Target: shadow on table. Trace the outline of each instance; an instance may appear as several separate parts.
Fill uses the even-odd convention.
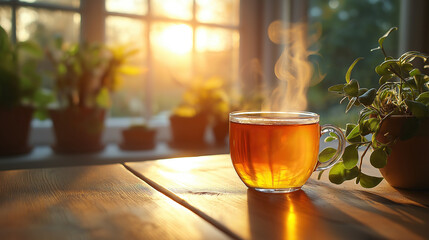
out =
[[[332,195],[341,197],[333,200],[323,201],[324,203],[318,205],[326,205],[330,208],[336,205],[344,209],[355,212],[359,212],[368,216],[377,216],[377,219],[396,224],[403,226],[409,233],[413,233],[427,239],[429,224],[429,210],[428,205],[429,193],[426,191],[409,191],[396,189],[404,198],[417,202],[411,203],[403,201],[397,201],[398,195],[390,193],[386,193],[386,195],[375,193],[368,190],[354,190],[346,191],[331,186],[326,182],[311,180],[308,181],[317,186],[312,186],[309,192],[311,198],[318,196],[317,192],[328,192]],[[376,224],[381,224],[370,217],[364,220],[364,223],[374,228],[377,228]],[[322,211],[326,211],[324,206]]]
[[[396,189],[399,193],[405,197],[422,205],[429,209],[429,190],[410,190],[400,189]]]
[[[323,212],[314,201],[319,201],[319,199],[311,199],[306,192],[302,190],[296,192],[285,194],[270,194],[262,193],[252,190],[247,190],[249,222],[252,239],[333,239],[337,238],[358,239],[365,239],[377,237],[381,237],[370,229],[360,225],[346,224],[354,221],[352,218],[335,208],[331,208],[330,213],[333,216],[325,216]]]

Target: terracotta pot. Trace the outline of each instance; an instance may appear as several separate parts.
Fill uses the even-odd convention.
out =
[[[122,131],[123,142],[120,145],[121,149],[126,150],[142,150],[153,149],[155,146],[155,142],[156,130],[154,129],[150,129],[134,127],[132,127]]]
[[[201,147],[205,146],[205,136],[206,128],[208,123],[208,119],[206,114],[198,114],[192,117],[185,117],[174,115],[170,116],[170,124],[172,136],[172,140],[171,145],[174,147]]]
[[[89,153],[101,151],[105,146],[101,143],[102,135],[104,128],[104,122],[106,111],[105,109],[95,108],[75,108],[71,108],[54,110],[50,110],[50,114],[53,124],[56,142],[52,149],[59,153]]]
[[[229,129],[229,122],[227,121],[221,120],[217,120],[214,125],[212,131],[213,129],[213,134],[217,145],[224,145],[226,141],[225,142],[227,135],[228,137]]]
[[[31,149],[28,145],[28,141],[31,121],[34,109],[32,107],[24,106],[17,106],[19,107],[7,108],[0,108],[0,156],[25,154],[31,151]]]
[[[429,118],[420,121],[420,126],[416,136],[404,141],[398,139],[395,144],[391,146],[392,151],[387,160],[387,165],[379,170],[389,184],[394,187],[408,189],[429,189],[429,176],[428,172],[429,166],[429,156],[428,152],[429,146]],[[403,124],[407,121],[412,121],[413,124],[417,124],[418,120],[410,116],[392,116],[384,121],[377,136],[377,140],[383,143],[387,143],[400,136],[401,131],[406,131]]]

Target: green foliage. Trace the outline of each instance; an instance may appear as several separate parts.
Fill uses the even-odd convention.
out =
[[[212,77],[205,80],[197,78],[188,86],[186,91],[183,95],[182,103],[174,110],[174,114],[185,117],[191,117],[201,113],[205,114],[214,121],[227,121],[228,115],[230,111],[230,100],[225,89],[225,80],[219,77]]]
[[[355,108],[350,109],[349,114],[342,114],[344,107],[338,104],[336,94],[326,94],[326,89],[330,86],[344,82],[344,78],[349,64],[358,56],[365,58],[357,64],[360,69],[369,69],[365,71],[353,71],[352,78],[359,80],[359,84],[369,89],[377,86],[378,82],[374,81],[372,68],[383,60],[382,54],[375,54],[369,50],[377,46],[377,41],[381,34],[387,31],[390,26],[397,26],[399,22],[400,1],[392,0],[375,1],[371,0],[349,1],[335,1],[338,5],[332,6],[330,1],[309,0],[309,32],[320,37],[311,48],[319,53],[321,57],[309,59],[313,62],[322,58],[318,63],[318,67],[325,78],[308,89],[308,110],[318,112],[321,116],[321,123],[328,123],[342,126],[347,122],[353,122],[357,120],[354,113]],[[397,55],[398,34],[394,31],[382,45],[392,54]]]
[[[43,52],[37,44],[31,41],[21,42],[14,44],[10,41],[9,37],[4,29],[0,25],[0,106],[10,108],[19,105],[32,105],[36,107],[36,117],[42,119],[46,117],[45,111],[46,107],[51,101],[51,95],[46,91],[41,88],[41,75],[38,71],[38,65],[43,56]]]
[[[94,43],[72,44],[65,43],[61,38],[56,38],[54,49],[48,49],[48,58],[53,66],[53,72],[58,104],[62,107],[92,107],[97,106],[103,108],[107,108],[111,105],[110,93],[115,90],[122,74],[126,74],[131,75],[139,73],[139,69],[129,66],[125,66],[126,60],[138,52],[135,50],[129,50],[124,47],[109,48],[103,45]]]
[[[370,158],[371,165],[376,168],[382,168],[386,165],[388,156],[390,152],[389,145],[397,140],[387,143],[379,143],[376,137],[383,122],[393,115],[409,115],[398,138],[404,140],[411,138],[417,133],[420,125],[420,120],[429,116],[429,76],[424,74],[423,69],[419,69],[419,61],[423,63],[423,68],[428,68],[427,60],[429,55],[415,51],[406,52],[397,58],[387,55],[384,46],[386,40],[392,32],[397,31],[396,27],[389,29],[378,41],[379,46],[372,51],[380,50],[385,59],[375,67],[375,72],[379,75],[378,88],[361,88],[358,80],[352,78],[352,71],[362,58],[356,59],[347,70],[344,83],[331,86],[328,90],[342,96],[342,101],[349,100],[345,112],[347,112],[356,107],[361,107],[356,125],[351,123],[346,125],[346,139],[350,145],[346,147],[342,157],[342,161],[333,167],[328,175],[332,183],[340,184],[347,180],[355,179],[362,187],[371,188],[379,184],[383,179],[367,175],[362,172],[362,159],[369,149],[373,149]],[[365,149],[359,161],[358,147]],[[371,140],[366,139],[372,135]]]
[[[329,160],[333,157],[337,150],[333,148],[326,148],[320,152],[319,157],[319,161],[323,163],[328,161]]]

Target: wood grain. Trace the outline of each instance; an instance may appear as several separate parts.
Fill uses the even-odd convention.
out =
[[[208,239],[224,239],[229,237],[187,209],[152,188],[128,171],[121,164],[114,165],[42,169],[5,171],[0,172],[0,239]]]
[[[429,192],[419,192],[401,191],[391,187],[384,181],[377,187],[373,189],[364,189],[352,182],[347,182],[341,185],[336,185],[329,183],[325,175],[321,180],[317,180],[317,173],[312,176],[302,190],[294,193],[286,194],[264,194],[247,189],[235,173],[229,155],[217,155],[219,156],[174,159],[135,163],[126,163],[126,166],[137,172],[154,183],[168,190],[169,194],[173,194],[202,213],[208,215],[242,238],[247,239],[376,239],[384,238],[395,239],[429,239]]]

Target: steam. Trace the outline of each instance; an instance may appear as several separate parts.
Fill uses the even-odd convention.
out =
[[[263,105],[263,110],[279,111],[304,110],[307,108],[307,91],[312,81],[314,70],[314,66],[309,60],[309,56],[316,53],[308,50],[308,46],[318,38],[313,36],[307,37],[307,28],[305,24],[294,24],[287,28],[284,25],[281,21],[274,21],[269,25],[268,32],[268,36],[271,41],[275,43],[284,45],[284,48],[279,59],[276,62],[274,71],[276,76],[279,80],[278,85],[273,91],[270,99]],[[325,77],[319,73],[316,82],[320,82]]]

